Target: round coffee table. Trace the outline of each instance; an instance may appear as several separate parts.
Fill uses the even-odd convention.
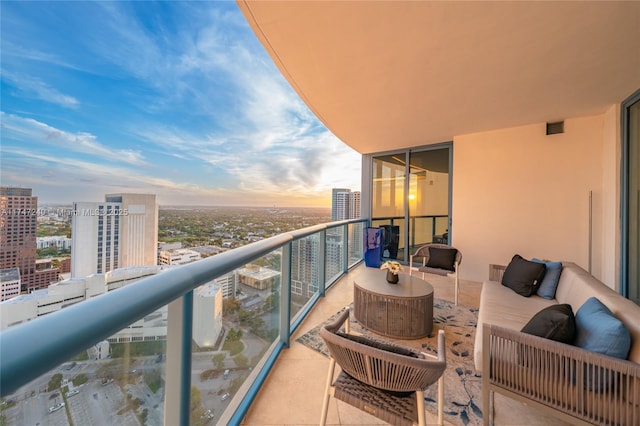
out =
[[[398,284],[390,284],[385,279],[386,271],[368,267],[359,271],[354,281],[354,317],[365,327],[382,335],[402,339],[416,339],[431,335],[433,327],[433,287],[424,280],[417,277],[401,274]]]

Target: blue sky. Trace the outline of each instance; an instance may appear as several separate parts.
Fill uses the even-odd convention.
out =
[[[156,193],[160,205],[205,205],[330,206],[331,187],[360,188],[360,156],[330,133],[295,94],[259,43],[234,2],[1,2],[1,184],[31,187],[41,203],[103,200],[104,193],[119,192]]]

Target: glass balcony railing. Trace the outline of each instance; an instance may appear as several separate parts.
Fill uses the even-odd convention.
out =
[[[326,289],[363,258],[362,234],[369,221],[362,219],[319,225],[283,234],[186,265],[171,268],[104,294],[25,323],[8,328],[0,334],[0,390],[2,394],[1,424],[176,424],[184,425],[239,424],[279,354],[289,343],[290,336]]]

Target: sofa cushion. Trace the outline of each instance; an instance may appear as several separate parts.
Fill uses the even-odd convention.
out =
[[[530,334],[565,343],[571,343],[574,341],[576,332],[575,319],[571,306],[568,304],[559,304],[547,307],[535,314],[527,324],[520,330],[524,333]]]
[[[612,312],[601,302],[596,297],[590,297],[576,313],[576,336],[574,345],[582,348],[591,351],[622,359],[627,359],[631,345],[631,337],[629,332],[624,324],[614,316]]]
[[[559,281],[563,266],[561,262],[557,262],[543,261],[535,258],[531,261],[545,264],[546,270],[543,278],[537,290],[538,295],[546,299],[554,299],[556,291]]]
[[[428,267],[453,271],[455,270],[454,266],[455,260],[457,253],[457,249],[453,248],[445,248],[429,247],[429,256],[428,261],[426,265]]]
[[[506,268],[502,278],[502,284],[519,294],[525,297],[529,297],[535,293],[544,275],[546,266],[541,263],[529,261],[516,254]]]
[[[516,330],[519,330],[526,325],[537,312],[549,306],[557,304],[556,300],[547,300],[535,294],[528,298],[524,298],[499,282],[489,281],[483,283],[480,299],[478,318],[474,348],[474,362],[477,371],[482,371],[482,358],[483,324],[492,324]]]

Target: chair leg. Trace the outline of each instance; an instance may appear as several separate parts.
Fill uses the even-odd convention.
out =
[[[321,419],[319,424],[322,426],[326,425],[327,416],[330,397],[330,390],[333,379],[334,372],[335,366],[335,359],[331,357],[330,362],[325,389]]]
[[[454,288],[455,293],[454,300],[455,298],[455,303],[456,307],[458,305],[459,287],[459,280],[458,271],[456,267],[455,276],[455,290]]]
[[[417,392],[416,390],[417,405],[418,417],[418,422],[419,426],[425,426],[426,424],[425,412],[424,399],[424,393],[422,390],[418,390]]]
[[[443,425],[444,423],[443,419],[444,409],[444,372],[443,375],[439,378],[438,383],[438,425]]]

